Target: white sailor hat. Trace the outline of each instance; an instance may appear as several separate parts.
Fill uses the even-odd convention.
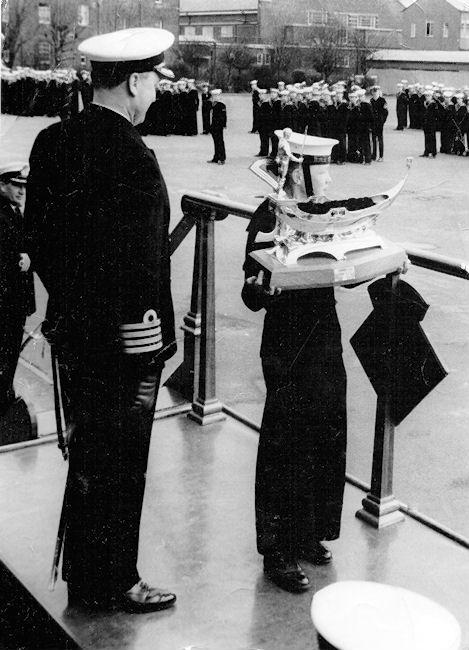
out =
[[[0,164],[0,181],[5,183],[26,184],[29,171],[29,165],[23,161],[11,161]]]
[[[270,88],[270,93],[277,93],[277,94],[279,93],[279,89],[277,87],[274,87]]]
[[[433,96],[434,93],[432,89],[425,89],[424,91],[424,95],[427,96]]]
[[[214,97],[220,96],[222,94],[222,90],[220,89],[215,89],[211,90],[211,96]]]
[[[278,93],[283,97],[287,97],[289,95],[289,91],[285,89],[283,90],[282,90]]]
[[[250,83],[252,85],[257,84],[258,82],[258,80],[254,79],[255,80],[251,80]]]
[[[457,92],[454,96],[458,99],[464,99],[465,96],[463,92]]]
[[[297,155],[301,155],[305,158],[305,162],[309,164],[325,164],[329,163],[332,149],[339,142],[335,139],[312,136],[306,136],[301,133],[293,132],[289,140],[290,147],[292,152]]]
[[[277,83],[278,86],[283,85],[281,86],[285,86],[285,82],[281,80],[280,79]]]
[[[443,96],[446,98],[451,98],[452,96],[452,92],[449,90],[444,90],[443,92]]]
[[[164,52],[171,47],[174,41],[174,35],[166,29],[140,27],[121,30],[94,36],[85,40],[78,46],[78,50],[89,58],[93,70],[99,70],[104,73],[108,70],[111,75],[116,73],[116,69],[132,72],[141,72],[154,71],[160,76],[168,78],[174,78],[174,73],[165,66],[164,57]]]

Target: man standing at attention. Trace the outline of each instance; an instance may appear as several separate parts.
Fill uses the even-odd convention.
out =
[[[69,443],[69,470],[65,500],[66,521],[62,578],[67,581],[69,601],[90,606],[119,607],[136,612],[152,611],[172,606],[177,597],[165,589],[151,587],[138,575],[137,564],[140,521],[153,416],[162,368],[175,351],[174,316],[170,289],[169,212],[168,194],[154,153],[145,146],[135,126],[143,121],[148,108],[154,100],[159,79],[173,74],[165,67],[163,53],[173,44],[173,34],[161,29],[137,28],[99,35],[83,41],[79,48],[91,61],[94,98],[89,110],[39,132],[30,156],[30,181],[24,217],[29,228],[30,257],[49,294],[46,335],[51,341],[59,361],[67,420],[73,425],[73,435]]]
[[[214,144],[214,154],[212,159],[206,162],[213,163],[217,163],[220,165],[225,165],[226,155],[223,131],[226,127],[227,121],[226,105],[221,100],[221,89],[215,89],[211,91],[211,96],[212,108],[210,130]]]

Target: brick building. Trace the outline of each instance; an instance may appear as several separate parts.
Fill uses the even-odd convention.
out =
[[[164,27],[177,35],[179,20],[179,0],[139,0],[128,2],[121,0],[9,0],[8,5],[2,13],[2,31],[5,35],[3,58],[11,66],[29,66],[41,69],[47,69],[53,67],[79,67],[87,64],[77,52],[77,45],[84,39],[96,34],[136,26]]]
[[[403,9],[403,46],[415,50],[469,50],[469,0],[419,0],[413,2],[407,7]]]

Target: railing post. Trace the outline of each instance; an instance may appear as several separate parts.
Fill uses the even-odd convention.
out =
[[[209,213],[201,213],[197,219],[196,244],[196,256],[198,260],[198,278],[197,299],[199,306],[196,313],[200,312],[200,336],[195,347],[195,359],[194,368],[196,388],[189,417],[202,425],[208,424],[225,419],[222,403],[216,398],[216,365],[215,342],[215,258],[214,225],[216,218],[216,209],[211,209]],[[196,276],[196,264],[194,264],[194,280]]]
[[[183,360],[176,370],[165,383],[165,385],[176,390],[187,400],[191,402],[194,400],[195,380],[198,375],[201,326],[201,295],[203,282],[202,269],[200,262],[200,219],[197,224],[194,254],[193,275],[190,308],[184,318],[181,328],[184,332],[183,353]]]
[[[389,383],[386,392],[377,396],[377,400],[373,457],[371,483],[370,491],[362,501],[363,508],[356,512],[356,516],[376,528],[382,528],[403,521],[404,517],[399,509],[400,505],[393,493],[394,425],[391,418],[392,392],[392,383],[395,379],[396,349],[395,345],[396,331],[397,284],[399,279],[399,271],[387,276],[390,286],[390,314],[388,332],[388,348],[391,354]]]

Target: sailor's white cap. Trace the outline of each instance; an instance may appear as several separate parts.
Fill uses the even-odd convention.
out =
[[[220,89],[215,89],[211,90],[211,96],[214,97],[220,96],[222,94],[222,90]]]
[[[305,162],[320,164],[324,164],[330,162],[330,158],[332,149],[338,142],[337,140],[329,138],[325,138],[314,136],[306,136],[302,133],[293,132],[289,140],[291,151],[297,155],[302,155],[311,159]]]
[[[110,71],[117,66],[127,69],[131,72],[143,72],[153,70],[162,77],[173,78],[174,73],[165,66],[163,53],[173,45],[174,35],[166,29],[140,27],[121,30],[94,36],[85,40],[78,46],[78,50],[89,58],[93,69],[109,67]]]
[[[444,90],[443,92],[443,96],[446,98],[451,98],[452,96],[452,92],[449,90]]]
[[[249,84],[254,85],[258,83],[258,80],[254,79],[249,82],[251,83]]]
[[[29,171],[29,166],[27,162],[23,161],[9,161],[0,164],[0,181],[7,183],[12,182],[16,184],[24,184],[27,182],[27,178]]]
[[[458,99],[463,99],[465,96],[463,92],[457,92],[454,96]]]
[[[277,94],[279,93],[279,89],[277,87],[274,87],[270,88],[270,93],[277,93]]]

